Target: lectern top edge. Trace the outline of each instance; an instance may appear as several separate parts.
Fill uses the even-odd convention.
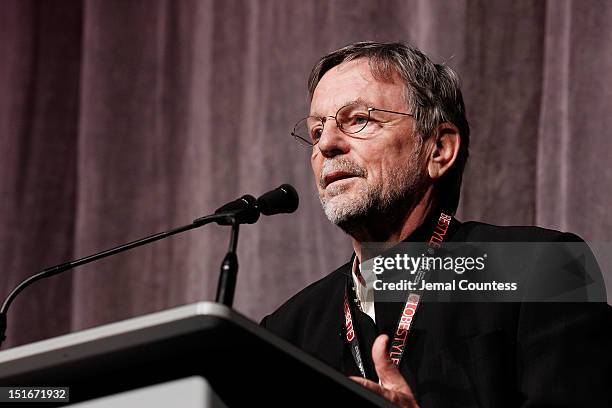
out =
[[[199,302],[169,309],[92,328],[8,349],[0,352],[0,365],[8,361],[12,361],[54,351],[58,352],[72,346],[110,338],[126,333],[154,327],[200,315],[216,316],[222,318],[237,318],[238,314],[225,306],[214,302]]]

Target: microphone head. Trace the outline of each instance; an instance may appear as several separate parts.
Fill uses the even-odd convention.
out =
[[[272,215],[280,213],[292,213],[298,208],[299,202],[299,197],[297,192],[294,187],[288,184],[284,184],[264,194],[257,199],[257,205],[260,212],[265,215]]]

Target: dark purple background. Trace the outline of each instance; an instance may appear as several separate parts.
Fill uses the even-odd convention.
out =
[[[473,133],[471,158],[466,173],[459,217],[501,224],[532,224],[576,232],[591,241],[611,241],[612,165],[612,3],[604,1],[226,1],[155,1],[3,0],[0,6],[0,294],[2,298],[23,278],[42,268],[185,223],[244,193],[258,194],[287,181],[301,192],[301,207],[295,215],[268,218],[242,229],[239,247],[240,269],[236,308],[257,320],[304,286],[344,263],[351,253],[348,239],[325,219],[318,205],[307,153],[287,136],[294,122],[307,113],[306,76],[319,56],[355,40],[409,41],[428,52],[436,62],[446,62],[460,72]],[[9,347],[214,296],[218,268],[227,244],[228,230],[209,226],[78,270],[31,286],[14,302],[9,319]]]

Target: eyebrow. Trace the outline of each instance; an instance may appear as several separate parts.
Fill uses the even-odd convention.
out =
[[[339,106],[335,113],[342,107],[346,106],[350,104],[362,104],[367,106],[368,107],[373,107],[373,104],[369,101],[361,97],[358,97],[358,98],[354,100],[350,100],[345,102]],[[312,112],[308,115],[317,118],[321,118],[327,116],[317,112]],[[332,115],[327,115],[330,116],[334,116]]]

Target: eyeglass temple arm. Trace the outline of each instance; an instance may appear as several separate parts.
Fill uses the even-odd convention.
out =
[[[373,108],[368,108],[368,112],[376,111],[380,111],[382,112],[398,114],[403,115],[410,116],[414,116],[413,114],[402,112],[392,111],[383,109]]]

